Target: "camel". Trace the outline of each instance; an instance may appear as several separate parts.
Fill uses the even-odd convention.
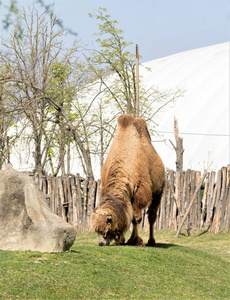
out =
[[[154,231],[154,223],[156,219],[157,210],[159,206],[165,183],[165,170],[163,162],[152,145],[150,135],[147,128],[146,122],[140,118],[135,118],[131,115],[125,114],[118,117],[118,127],[107,157],[102,169],[101,176],[101,201],[95,209],[93,217],[93,228],[98,233],[99,239],[99,245],[109,245],[113,239],[116,245],[120,245],[125,244],[125,234],[130,227],[132,222],[133,228],[131,236],[126,244],[130,245],[145,246],[142,239],[139,234],[139,229],[142,218],[142,210],[148,207],[149,233],[148,246],[155,246]]]

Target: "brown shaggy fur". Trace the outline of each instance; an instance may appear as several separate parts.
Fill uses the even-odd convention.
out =
[[[156,214],[164,187],[165,181],[165,175],[164,166],[160,158],[152,145],[149,133],[145,121],[139,118],[135,118],[130,115],[121,115],[118,120],[118,128],[105,163],[102,170],[101,179],[102,184],[101,191],[102,200],[96,209],[93,218],[93,227],[100,237],[100,244],[109,244],[113,238],[116,244],[120,244],[124,243],[124,233],[128,230],[132,221],[133,224],[133,232],[127,244],[144,246],[143,241],[140,237],[138,228],[141,221],[142,209],[148,207],[148,214],[150,230],[150,234],[148,242],[148,246],[155,246],[155,241],[153,235],[153,226],[156,218]]]

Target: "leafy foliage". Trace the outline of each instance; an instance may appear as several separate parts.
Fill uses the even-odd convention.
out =
[[[99,22],[98,27],[98,32],[94,35],[98,36],[97,42],[100,49],[99,51],[96,50],[92,51],[92,56],[88,58],[88,61],[93,70],[97,73],[98,78],[102,80],[107,89],[107,98],[112,99],[120,111],[124,113],[131,113],[135,114],[135,56],[125,49],[129,46],[133,44],[125,41],[123,35],[123,31],[117,27],[118,22],[115,20],[111,20],[111,17],[104,8],[100,8],[95,13],[88,15],[92,18],[96,18]],[[112,80],[113,88],[105,82],[110,74],[116,74],[115,78],[110,77],[109,80]],[[99,69],[103,69],[99,72],[97,70]]]
[[[8,30],[11,26],[15,26],[15,30],[14,32],[17,37],[21,39],[23,31],[22,20],[19,13],[19,5],[17,0],[8,0],[8,5],[4,5],[5,8],[7,12],[6,16],[3,20],[4,29]],[[46,1],[40,0],[36,0],[34,4],[32,5],[38,4],[43,8],[44,8],[46,12],[50,17],[53,13],[53,4],[47,4]],[[65,29],[63,22],[59,17],[57,20],[57,24],[61,29]],[[76,32],[70,29],[68,29],[68,33],[73,34],[71,35],[77,36]],[[0,7],[3,6],[2,2],[0,0]]]

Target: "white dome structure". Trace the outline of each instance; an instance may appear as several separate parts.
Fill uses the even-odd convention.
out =
[[[175,169],[176,154],[169,140],[175,141],[173,129],[174,123],[174,115],[178,122],[179,134],[183,139],[184,151],[184,169],[204,170],[204,168],[209,168],[209,170],[217,170],[224,166],[227,166],[230,162],[230,105],[229,107],[230,97],[229,93],[230,87],[230,64],[229,60],[230,54],[230,42],[220,44],[184,52],[151,61],[143,64],[146,67],[151,67],[151,72],[141,69],[143,79],[147,86],[157,85],[160,88],[179,88],[185,90],[185,95],[176,101],[174,107],[169,109],[163,113],[158,121],[159,126],[157,130],[165,139],[167,143],[154,143],[155,147],[164,161],[166,167]]]
[[[176,102],[161,113],[156,121],[160,125],[156,129],[165,141],[163,142],[155,142],[156,138],[152,137],[154,146],[161,157],[166,167],[175,170],[176,153],[169,141],[170,139],[175,145],[174,132],[174,116],[178,121],[179,135],[183,138],[184,154],[184,170],[188,169],[199,170],[203,171],[205,169],[216,171],[230,163],[230,97],[229,93],[230,87],[230,64],[229,60],[230,54],[230,42],[225,43],[188,51],[169,56],[144,63],[140,68],[143,83],[149,88],[153,86],[159,87],[159,90],[178,89],[185,90],[184,97],[179,98]],[[25,149],[15,149],[12,155],[12,162],[15,169],[22,170],[32,170],[34,162],[31,154]],[[75,173],[82,169],[77,154],[72,154],[73,158],[71,164],[71,172]],[[100,177],[99,164],[97,160],[95,167],[96,177]],[[29,150],[31,152],[34,147],[30,147]],[[152,70],[148,71],[146,67]]]

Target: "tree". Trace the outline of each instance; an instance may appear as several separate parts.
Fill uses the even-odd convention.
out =
[[[20,38],[23,31],[22,21],[19,12],[19,5],[18,0],[8,0],[8,5],[4,5],[6,9],[7,14],[3,20],[4,29],[9,29],[12,25],[17,27],[18,38],[19,37]],[[40,0],[36,0],[36,3],[33,3],[33,5],[38,4],[44,9],[50,17],[53,13],[53,8],[54,4],[46,4],[46,1]],[[65,29],[63,22],[59,17],[57,20],[57,24],[61,29]],[[74,31],[70,29],[66,29],[69,33],[75,36],[78,34]],[[3,4],[0,0],[0,8]]]
[[[34,87],[37,86],[44,91],[47,89],[48,73],[53,60],[51,57],[51,47],[56,58],[60,51],[60,45],[58,45],[54,51],[55,36],[53,33],[53,27],[55,23],[55,18],[50,19],[49,28],[48,32],[48,25],[43,16],[39,16],[38,13],[31,12],[29,17],[23,9],[21,15],[21,19],[25,27],[22,35],[23,43],[17,34],[18,27],[14,27],[14,32],[9,41],[3,41],[2,45],[5,49],[1,56],[1,62],[6,68],[5,80],[7,80],[7,85],[4,85],[4,93],[11,96],[13,100],[11,105],[18,113],[27,118],[30,122],[35,147],[34,148],[35,172],[42,173],[46,158],[42,162],[43,154],[47,152],[46,149],[42,149],[42,139],[44,134],[44,130],[47,126],[47,115],[49,108],[46,102],[40,96],[38,92]],[[50,143],[47,143],[47,148]]]
[[[98,32],[94,35],[98,36],[97,42],[99,50],[91,50],[91,56],[89,56],[87,60],[97,79],[101,81],[105,88],[104,94],[108,97],[107,101],[113,102],[118,110],[122,113],[130,113],[136,116],[136,81],[135,74],[136,56],[129,52],[127,49],[133,43],[126,42],[123,36],[123,31],[117,27],[118,22],[115,20],[111,20],[111,16],[107,12],[106,8],[99,8],[94,14],[90,14],[90,18],[95,18],[99,21],[98,26]],[[140,77],[140,116],[145,118],[148,123],[167,105],[183,95],[183,91],[179,90],[161,90],[155,86],[146,87]]]
[[[115,102],[117,109],[123,113],[128,113],[135,114],[135,56],[125,49],[133,43],[124,41],[123,31],[116,27],[118,22],[115,20],[111,20],[111,16],[107,14],[107,10],[104,8],[98,8],[100,9],[93,14],[88,14],[92,18],[96,18],[99,22],[98,27],[99,31],[95,35],[99,37],[96,41],[100,50],[92,50],[91,55],[88,59],[89,66],[90,66],[98,78],[106,88],[106,92],[110,94]],[[108,82],[108,78],[112,81],[113,89]],[[115,74],[115,76],[110,76]]]
[[[136,60],[136,56],[127,50],[132,43],[125,41],[122,30],[118,28],[118,22],[112,19],[105,8],[100,8],[93,13],[88,15],[98,21],[98,31],[95,35],[99,38],[96,41],[98,46],[97,49],[89,50],[90,54],[86,57],[89,67],[95,75],[95,79],[98,83],[98,87],[103,90],[99,106],[101,112],[105,106],[106,116],[110,116],[110,118],[113,122],[110,127],[112,129],[107,139],[102,135],[108,131],[108,120],[101,122],[104,118],[100,117],[100,126],[98,141],[105,143],[100,146],[101,164],[104,159],[104,153],[103,149],[107,149],[114,131],[115,126],[113,116],[125,113],[136,115],[136,74],[135,70]],[[140,111],[139,116],[145,119],[149,126],[150,130],[153,134],[157,125],[156,118],[161,111],[170,104],[183,95],[183,90],[161,90],[155,86],[147,87],[143,82],[142,77],[140,77],[139,94]]]
[[[34,157],[35,173],[45,173],[50,167],[53,174],[57,174],[59,169],[64,173],[69,170],[68,163],[70,159],[70,148],[75,147],[79,154],[85,174],[93,178],[94,176],[92,160],[95,156],[99,157],[100,165],[103,165],[105,156],[116,128],[116,119],[122,113],[130,113],[135,115],[136,104],[135,56],[126,49],[131,43],[126,42],[123,37],[123,31],[117,28],[117,22],[111,20],[105,9],[100,8],[92,17],[96,17],[99,21],[98,42],[100,50],[91,50],[83,61],[78,57],[78,48],[75,43],[71,49],[65,50],[61,40],[66,31],[57,29],[58,21],[53,12],[49,15],[48,22],[46,12],[40,15],[33,7],[28,14],[24,10],[19,14],[23,27],[21,37],[17,33],[19,27],[15,26],[9,41],[2,41],[3,51],[0,52],[0,63],[4,68],[4,74],[0,74],[0,82],[4,96],[11,101],[10,105],[11,109],[20,120],[26,119],[32,131],[30,134],[34,144]],[[161,91],[154,87],[146,88],[142,82],[140,86],[140,116],[146,119],[150,126],[154,131],[155,117],[162,109],[181,95],[182,91]]]
[[[10,149],[13,145],[15,141],[15,136],[12,135],[9,131],[9,130],[13,124],[14,120],[14,115],[11,113],[6,114],[6,110],[9,109],[9,103],[10,103],[9,99],[5,98],[5,96],[2,92],[1,89],[1,85],[0,88],[0,169],[2,169],[3,165],[10,162]]]
[[[77,50],[76,44],[71,50],[63,51],[62,37],[66,32],[62,30],[56,30],[57,19],[52,13],[48,21],[46,21],[45,12],[41,15],[33,8],[28,15],[23,8],[20,14],[24,29],[20,39],[16,33],[17,25],[14,29],[14,32],[9,41],[1,41],[4,49],[1,53],[0,60],[6,71],[1,80],[3,88],[4,94],[11,97],[11,110],[14,110],[19,116],[29,119],[34,145],[35,172],[42,173],[47,163],[51,158],[51,147],[55,138],[59,137],[54,135],[55,129],[59,126],[62,138],[65,134],[62,120],[60,120],[60,111],[55,108],[47,99],[52,99],[53,103],[58,106],[64,111],[75,90],[75,84],[71,81],[71,77],[73,58]],[[59,145],[64,145],[63,140],[59,138]],[[59,155],[64,155],[61,151]]]

